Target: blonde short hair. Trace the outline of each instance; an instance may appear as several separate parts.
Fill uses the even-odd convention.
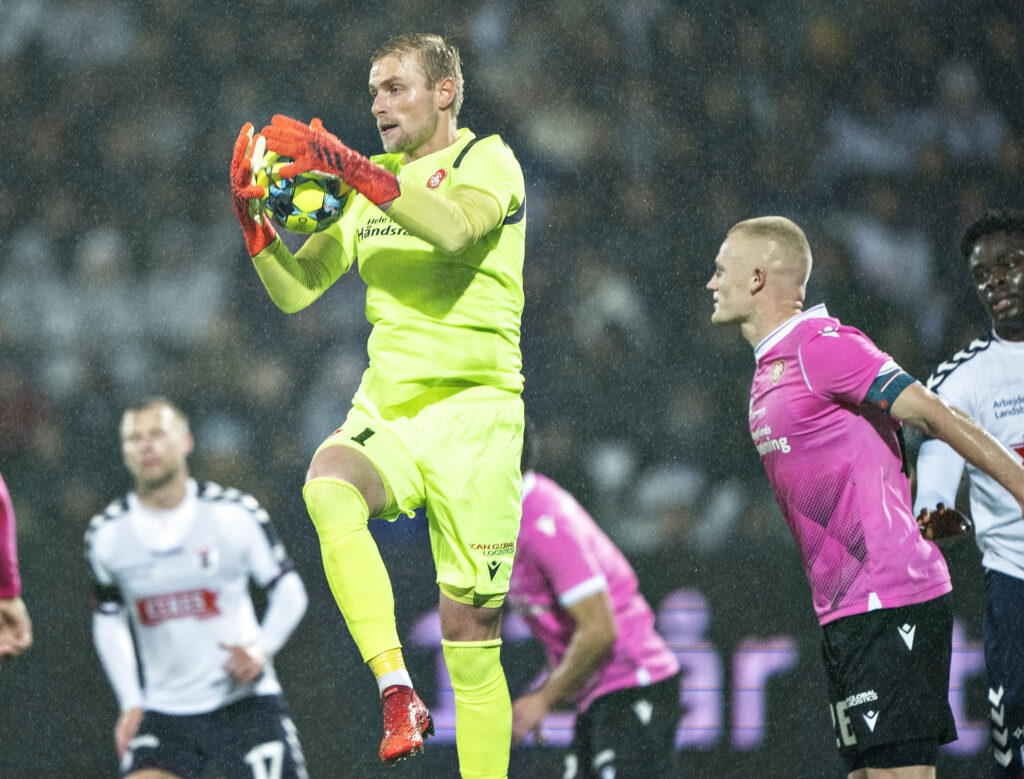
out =
[[[395,37],[387,41],[378,48],[371,57],[371,67],[386,57],[413,54],[417,57],[423,73],[431,87],[435,86],[446,78],[451,78],[455,85],[455,95],[446,110],[450,110],[453,117],[457,117],[463,101],[464,85],[459,51],[456,46],[447,44],[441,36],[435,34],[419,33],[411,33]]]
[[[789,219],[779,216],[765,216],[742,221],[733,226],[729,231],[729,236],[734,232],[742,232],[748,235],[767,238],[775,241],[785,252],[798,256],[810,258],[811,254],[809,243],[803,230]]]

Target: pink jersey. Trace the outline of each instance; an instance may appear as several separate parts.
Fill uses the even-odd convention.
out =
[[[576,626],[566,608],[598,592],[607,591],[619,633],[611,653],[575,698],[580,713],[596,698],[619,689],[649,685],[666,679],[680,670],[674,655],[654,629],[654,614],[639,591],[637,577],[626,559],[573,497],[550,479],[528,471],[523,479],[523,512],[507,603],[524,617],[534,635],[544,644],[550,666],[555,667],[563,658]]]
[[[798,545],[820,623],[880,608],[891,608],[930,600],[952,590],[947,567],[938,547],[922,538],[913,516],[909,482],[902,470],[903,461],[897,434],[899,423],[864,400],[878,375],[899,372],[898,366],[857,329],[839,324],[820,304],[783,324],[757,346],[749,416],[751,433],[781,510]]]
[[[15,530],[15,518],[11,500],[7,487],[1,475],[0,477],[0,598],[7,599],[19,596],[21,592],[21,585],[17,557]]]

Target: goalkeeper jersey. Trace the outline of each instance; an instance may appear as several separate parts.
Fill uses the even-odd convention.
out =
[[[993,334],[973,341],[969,346],[938,366],[928,382],[928,387],[952,405],[966,412],[1019,457],[1024,457],[1024,343],[1007,341]],[[982,553],[984,567],[1024,580],[1024,527],[1020,507],[1011,495],[990,476],[968,463],[944,442],[931,438],[922,445],[917,462],[917,490],[915,513],[924,508],[934,509],[939,501],[953,507],[964,468],[969,476],[970,508],[975,527],[976,541]]]
[[[434,387],[485,385],[516,392],[522,390],[520,324],[524,300],[522,274],[525,249],[525,188],[521,168],[510,148],[496,135],[479,138],[464,127],[453,145],[405,164],[403,154],[377,155],[373,161],[396,174],[403,181],[424,187],[442,197],[455,186],[472,187],[498,200],[504,220],[475,244],[453,255],[410,233],[364,197],[353,191],[342,218],[325,232],[338,243],[319,260],[330,266],[328,278],[336,279],[355,261],[367,286],[366,315],[373,328],[368,344],[369,366],[361,387],[378,405],[395,405]]]

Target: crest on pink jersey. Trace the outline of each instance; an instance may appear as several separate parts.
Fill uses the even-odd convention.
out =
[[[786,367],[786,363],[784,359],[779,359],[773,362],[771,370],[771,380],[773,384],[777,384],[781,379],[784,374]]]
[[[428,188],[437,188],[446,177],[446,173],[445,169],[439,169],[428,178],[427,185]]]

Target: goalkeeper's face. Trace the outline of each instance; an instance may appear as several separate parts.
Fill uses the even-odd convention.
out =
[[[122,450],[125,464],[135,481],[137,490],[142,494],[158,489],[175,481],[187,478],[186,458],[191,451],[193,443],[192,437],[185,423],[166,406],[155,405],[143,409],[125,412],[121,428]]]
[[[385,151],[389,153],[404,153],[409,161],[436,150],[433,143],[442,129],[442,119],[445,114],[439,103],[439,90],[430,86],[416,57],[412,55],[400,56],[386,56],[372,65],[369,81],[370,94],[373,98],[372,110]]]

